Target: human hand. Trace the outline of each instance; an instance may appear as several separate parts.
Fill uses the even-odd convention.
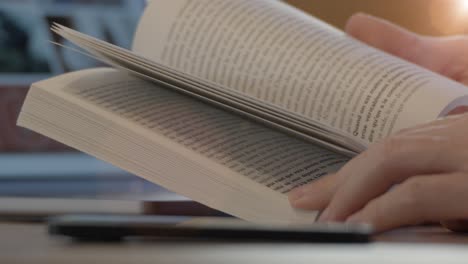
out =
[[[464,222],[450,221],[456,219],[468,219],[468,207],[465,203],[468,198],[468,164],[464,164],[468,157],[468,114],[463,114],[450,117],[404,130],[372,146],[366,151],[351,161],[335,174],[326,176],[312,183],[293,190],[289,195],[290,202],[294,207],[313,210],[324,210],[319,221],[337,221],[364,222],[372,224],[378,232],[406,225],[411,225],[429,221],[443,221],[450,228],[459,230],[465,228]],[[359,14],[351,18],[347,26],[347,32],[354,37],[368,44],[442,74],[457,81],[468,84],[468,57],[461,55],[468,53],[468,37],[437,38],[420,36],[393,25],[385,21],[365,15]],[[450,114],[467,113],[468,107],[460,107]]]
[[[466,35],[443,37],[436,37],[424,36],[416,34],[382,19],[365,14],[359,13],[352,16],[349,20],[345,28],[347,33],[351,36],[369,45],[438,73],[468,86],[468,38]]]

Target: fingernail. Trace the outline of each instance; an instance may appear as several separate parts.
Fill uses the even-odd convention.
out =
[[[328,207],[320,214],[320,215],[317,221],[318,222],[327,222],[329,217],[329,211],[330,211]]]
[[[357,213],[350,216],[346,219],[345,223],[352,224],[370,224],[371,222],[367,219],[364,218],[362,214],[358,213]]]
[[[288,197],[291,203],[295,203],[296,202],[302,198],[303,198],[304,194],[304,188],[302,187],[298,187],[289,192]]]
[[[360,223],[361,221],[359,215],[355,214],[350,216],[346,219],[346,221],[344,222],[349,223]]]
[[[370,14],[363,12],[358,12],[352,15],[354,16],[358,16],[369,17],[370,15]]]
[[[300,197],[295,200],[291,200],[290,202],[293,207],[298,208],[305,208],[312,209],[311,205],[312,201],[313,201],[311,197],[304,194],[304,195]]]

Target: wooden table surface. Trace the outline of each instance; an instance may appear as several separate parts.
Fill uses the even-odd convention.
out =
[[[45,225],[41,224],[21,223],[11,223],[5,222],[0,224],[0,263],[4,264],[23,263],[46,263],[50,264],[61,263],[79,264],[102,263],[250,263],[424,263],[468,263],[468,235],[455,234],[438,227],[422,227],[407,229],[402,229],[377,236],[375,242],[367,244],[321,244],[287,243],[206,242],[162,241],[128,241],[120,243],[78,243],[62,237],[50,237],[47,233]]]

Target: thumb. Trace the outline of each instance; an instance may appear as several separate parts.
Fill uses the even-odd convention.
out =
[[[349,35],[369,45],[401,58],[430,69],[434,70],[432,65],[424,61],[424,51],[427,45],[427,40],[423,37],[382,19],[362,13],[357,13],[350,18],[347,23],[345,29]]]

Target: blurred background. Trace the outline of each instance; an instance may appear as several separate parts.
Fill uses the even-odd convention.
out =
[[[66,72],[100,65],[96,62],[79,54],[58,48],[50,43],[49,40],[60,42],[49,30],[51,23],[57,22],[123,47],[129,48],[139,18],[145,6],[145,0],[0,0],[0,197],[74,197],[156,199],[166,192],[157,186],[122,171],[110,165],[74,151],[58,143],[26,130],[16,127],[15,122],[23,100],[31,83]],[[288,2],[330,23],[339,28],[343,28],[348,17],[356,12],[364,12],[387,19],[422,34],[433,35],[447,35],[468,33],[468,0],[289,0]]]
[[[287,2],[300,8],[342,29],[350,15],[356,12],[363,12],[389,20],[420,34],[439,36],[444,35],[463,34],[468,33],[468,0],[288,0]]]
[[[26,210],[31,210],[32,205],[40,211],[52,207],[56,210],[73,210],[70,206],[91,211],[100,211],[99,205],[108,211],[112,205],[59,203],[51,206],[51,199],[44,204],[38,204],[39,198],[72,198],[76,199],[95,198],[111,200],[117,199],[126,200],[157,199],[160,194],[168,193],[157,186],[114,167],[25,129],[16,127],[15,123],[22,103],[31,83],[70,71],[99,66],[99,63],[80,54],[52,45],[49,41],[64,43],[53,35],[49,29],[52,23],[57,22],[123,47],[130,48],[135,29],[145,5],[145,0],[0,0],[0,189],[0,210],[18,211],[24,204]],[[12,197],[30,198],[30,200],[11,200]],[[127,208],[130,212],[135,211],[134,207]]]

